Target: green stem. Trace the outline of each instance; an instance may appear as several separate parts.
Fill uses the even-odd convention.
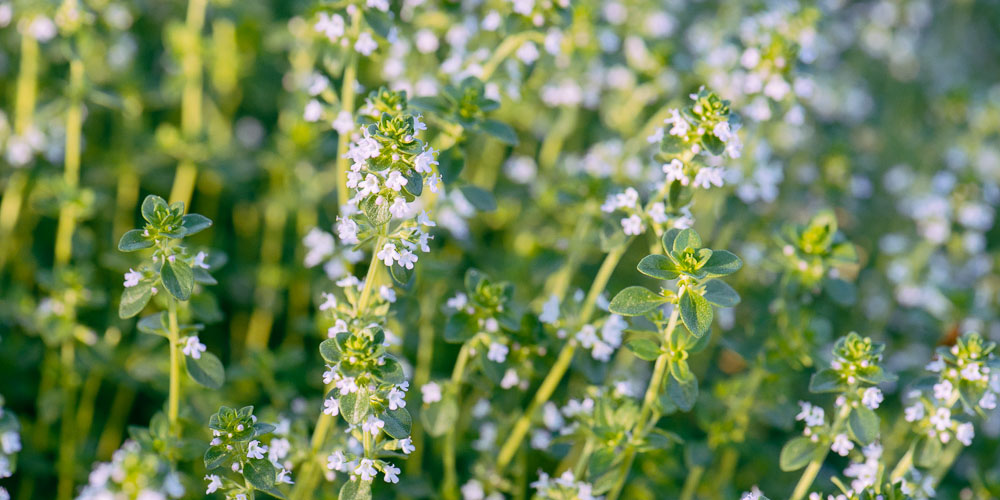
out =
[[[703,466],[694,466],[690,471],[685,481],[680,498],[680,500],[692,500],[698,487],[701,478],[705,469]]]
[[[829,451],[827,447],[820,456],[819,454],[811,460],[802,475],[794,490],[790,500],[800,500],[805,497],[814,481]],[[841,407],[831,427],[830,435],[835,436],[840,433],[842,427],[851,410],[851,405],[845,405]]]
[[[456,432],[457,425],[453,425],[448,430],[445,436],[445,440],[442,460],[444,468],[444,479],[442,485],[442,496],[448,500],[458,498],[457,472],[456,467]],[[461,384],[469,358],[470,344],[476,340],[473,338],[462,345],[451,376],[451,390],[456,391],[456,399],[460,400],[461,394]]]
[[[181,132],[184,139],[189,145],[197,140],[202,131],[203,83],[203,61],[201,55],[202,46],[201,33],[204,26],[207,4],[207,0],[189,0],[186,16],[185,27],[189,42],[193,44],[187,47],[181,61],[184,78],[181,107]],[[193,161],[185,158],[178,165],[170,195],[170,202],[182,201],[186,205],[190,205],[197,175],[197,167]]]
[[[505,38],[490,58],[483,66],[480,75],[480,80],[487,82],[500,64],[525,42],[529,41],[544,42],[545,35],[541,33],[533,31],[527,31]]]
[[[61,412],[60,441],[58,463],[58,480],[57,499],[62,500],[68,500],[72,497],[76,450],[75,419],[71,416],[75,405],[76,375],[74,371],[75,349],[75,341],[71,338],[63,341],[61,348],[61,359],[64,372],[62,376],[63,394],[63,407]]]
[[[167,299],[169,304],[168,315],[169,341],[170,356],[168,407],[168,420],[171,433],[176,437],[180,437],[179,418],[180,378],[179,339],[179,330],[176,300],[172,297]]]
[[[339,134],[338,139],[337,155],[335,166],[337,185],[336,189],[339,207],[344,207],[348,203],[347,172],[349,159],[345,156],[350,140],[351,133]],[[351,50],[348,57],[348,61],[344,70],[341,92],[341,109],[350,113],[354,117],[355,99],[355,90],[357,77],[358,57],[356,52]],[[350,33],[346,36],[350,39],[356,38],[361,28],[361,17],[359,9],[355,9],[352,13]]]
[[[913,462],[913,456],[917,442],[914,441],[892,471],[889,479],[890,483],[894,483],[903,477],[912,466]]]

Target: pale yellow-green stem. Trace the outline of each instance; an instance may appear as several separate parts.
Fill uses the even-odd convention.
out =
[[[73,368],[75,360],[75,342],[70,339],[62,342],[61,349],[61,359],[63,370],[61,382],[63,386],[63,402],[64,406],[61,413],[60,438],[58,465],[59,476],[57,494],[58,500],[68,500],[72,498],[73,488],[74,471],[76,460],[76,439],[74,425],[76,420],[70,416],[75,406],[76,374]],[[72,304],[66,307],[74,307]]]
[[[442,496],[446,499],[450,500],[458,498],[457,476],[455,459],[456,453],[456,432],[457,425],[452,425],[445,434],[444,450],[443,454],[444,478],[442,485]],[[455,391],[459,404],[461,393],[461,384],[469,358],[470,345],[475,339],[474,337],[462,345],[451,376],[451,390]]]
[[[27,33],[21,35],[20,62],[16,90],[17,94],[15,103],[14,132],[23,139],[31,128],[36,101],[38,62],[39,49],[37,40]],[[25,189],[27,185],[28,175],[25,169],[15,169],[8,179],[0,203],[0,271],[2,271],[11,251],[13,243],[13,233],[19,217]]]
[[[168,302],[169,353],[169,362],[170,362],[169,373],[168,418],[170,433],[176,437],[180,437],[179,416],[180,384],[179,333],[176,299],[169,297]]]
[[[354,119],[358,56],[356,51],[350,50],[344,71],[340,97],[341,109],[348,112]],[[335,163],[335,168],[337,184],[336,188],[339,208],[345,206],[348,202],[347,172],[348,166],[348,159],[345,155],[349,146],[351,133],[339,134],[338,139],[337,157]],[[351,14],[351,27],[347,38],[352,39],[356,38],[361,28],[361,14],[360,9],[355,9]]]
[[[526,31],[512,36],[506,37],[496,50],[482,67],[479,77],[484,82],[489,80],[492,75],[503,61],[518,49],[524,43],[528,41],[533,41],[539,43],[544,43],[545,35],[542,33],[534,31]]]
[[[264,237],[261,243],[260,265],[255,293],[255,307],[252,313],[246,336],[246,347],[248,351],[260,351],[267,348],[274,320],[274,305],[277,300],[278,288],[280,281],[278,267],[281,260],[284,240],[282,236],[285,230],[287,219],[287,215],[284,205],[277,201],[270,201],[266,206],[264,213],[265,224]]]
[[[419,388],[429,382],[431,373],[435,335],[435,331],[433,320],[440,302],[439,298],[444,294],[445,286],[444,281],[437,281],[428,294],[423,296],[428,300],[420,300],[420,315],[418,333],[418,344],[416,364],[414,371],[412,386]],[[423,434],[420,430],[421,426],[420,418],[413,421],[413,429],[411,433],[412,444],[416,449],[421,451],[410,455],[407,461],[407,472],[413,474],[418,474],[422,470],[424,438]]]
[[[680,500],[692,500],[697,490],[701,478],[705,470],[704,466],[693,466],[687,476],[681,493]]]
[[[181,107],[181,133],[185,142],[189,144],[198,139],[202,131],[203,83],[203,63],[201,54],[202,46],[201,34],[205,21],[207,0],[189,0],[185,25],[187,41],[181,63],[184,79]],[[170,195],[170,202],[182,201],[189,206],[192,197],[197,176],[197,167],[191,159],[183,159],[178,165]]]
[[[791,500],[800,500],[806,496],[829,452],[829,447],[811,460],[804,471],[791,496]],[[851,406],[845,404],[839,410],[836,417],[831,426],[830,436],[835,436],[841,433],[843,425],[851,411]]]

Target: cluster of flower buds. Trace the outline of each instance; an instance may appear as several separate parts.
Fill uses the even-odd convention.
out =
[[[398,483],[399,468],[381,458],[384,451],[408,454],[414,450],[410,436],[412,420],[406,407],[405,394],[409,387],[399,361],[385,351],[385,333],[381,327],[373,324],[362,329],[337,333],[334,337],[323,341],[320,346],[321,355],[328,364],[323,383],[334,386],[325,397],[323,413],[333,416],[341,415],[350,426],[348,430],[364,447],[360,450],[336,450],[328,458],[328,470],[349,473],[350,480],[344,484],[341,496],[346,492],[370,491],[372,482],[380,470],[383,474],[384,482]]]
[[[253,490],[265,492],[279,498],[284,498],[276,486],[280,484],[292,484],[290,473],[279,461],[287,452],[287,441],[271,442],[280,448],[272,451],[262,443],[262,436],[272,433],[276,429],[275,425],[258,422],[250,405],[237,410],[223,406],[210,417],[209,426],[214,437],[204,455],[205,468],[211,473],[204,478],[208,483],[206,493],[210,494],[220,490],[224,491],[227,498],[242,500],[255,497]],[[237,480],[230,476],[230,472],[243,476]]]
[[[364,9],[355,3],[348,3],[343,12],[332,12],[320,11],[312,27],[316,33],[325,38],[332,44],[345,50],[351,49],[366,57],[372,55],[379,46],[379,39],[391,42],[396,40],[395,28],[391,26],[391,14],[388,0],[368,0]]]
[[[983,415],[997,406],[997,396],[1000,391],[1000,360],[994,354],[996,343],[985,340],[979,333],[966,333],[952,346],[939,348],[936,358],[926,366],[927,370],[937,373],[937,379],[923,387],[916,388],[907,395],[911,402],[905,409],[905,419],[913,423],[918,434],[927,438],[921,441],[917,464],[931,464],[943,445],[954,439],[966,446],[971,445],[975,433],[972,422],[952,417],[962,413],[972,416],[976,414]]]
[[[168,205],[164,199],[155,195],[148,195],[142,203],[141,213],[146,222],[144,228],[129,230],[123,235],[118,245],[119,250],[129,252],[153,248],[151,259],[125,274],[125,291],[121,299],[119,313],[122,318],[129,318],[141,312],[151,298],[161,287],[177,300],[188,301],[195,289],[195,284],[209,285],[217,283],[207,271],[212,267],[207,261],[208,256],[204,251],[193,254],[183,245],[183,239],[211,226],[211,220],[199,214],[184,214],[184,204],[180,202]]]
[[[809,387],[811,393],[838,393],[835,404],[837,410],[832,422],[828,423],[824,409],[807,402],[800,402],[801,411],[795,418],[805,423],[804,436],[790,440],[781,451],[781,466],[783,470],[790,471],[803,467],[816,456],[825,456],[827,447],[839,455],[848,456],[855,447],[855,443],[863,447],[870,446],[879,437],[879,419],[875,412],[885,397],[876,385],[893,381],[895,377],[887,372],[880,366],[884,345],[852,332],[837,341],[834,346],[829,368],[820,370],[812,376]],[[865,448],[870,453],[875,448]]]
[[[76,500],[97,500],[127,498],[151,498],[164,499],[184,498],[186,491],[181,476],[160,453],[150,448],[147,443],[142,443],[131,439],[124,442],[121,448],[113,453],[111,462],[97,463],[90,474],[88,484],[83,487],[77,496]]]
[[[841,304],[849,304],[854,302],[856,293],[853,284],[843,279],[842,274],[845,269],[856,264],[858,259],[855,247],[838,228],[836,216],[832,211],[824,211],[814,215],[806,225],[788,225],[781,231],[783,262],[797,283],[807,289],[826,292],[832,299]]]

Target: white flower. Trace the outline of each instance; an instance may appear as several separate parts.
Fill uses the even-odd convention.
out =
[[[214,474],[204,476],[205,480],[210,481],[207,487],[206,494],[211,494],[218,490],[218,489],[222,487],[222,483],[220,477]]]
[[[421,387],[422,399],[425,404],[431,404],[442,400],[441,387],[434,382],[429,382]]]
[[[256,440],[252,440],[248,445],[247,452],[247,458],[263,459],[264,455],[268,450],[268,446],[260,445],[260,441]]]
[[[680,160],[675,158],[669,163],[663,165],[662,169],[666,176],[666,182],[671,183],[676,180],[680,182],[681,185],[686,186],[688,185],[690,181],[688,177],[684,172],[684,165]]]
[[[358,197],[362,198],[378,192],[380,188],[380,185],[378,179],[375,175],[368,173],[364,180],[358,184]]]
[[[344,35],[345,29],[345,23],[343,17],[338,14],[329,15],[324,12],[319,14],[319,19],[314,26],[315,31],[323,34],[332,42],[337,41],[340,37]]]
[[[485,493],[482,484],[477,480],[473,479],[466,483],[461,488],[461,492],[464,500],[485,500]]]
[[[405,397],[405,393],[396,388],[390,390],[387,397],[388,401],[390,410],[395,410],[399,408],[404,408],[406,405]]]
[[[392,204],[389,209],[390,213],[395,217],[400,218],[405,218],[409,211],[409,206],[403,197],[398,197]]]
[[[516,371],[512,368],[508,368],[503,377],[500,384],[503,389],[509,389],[519,384],[520,383],[520,379]]]
[[[645,230],[641,219],[638,215],[634,214],[626,218],[621,219],[621,223],[623,231],[626,235],[639,235]]]
[[[334,338],[337,334],[347,332],[348,330],[346,321],[342,319],[337,319],[334,325],[328,329],[328,338]]]
[[[969,381],[978,381],[986,379],[986,376],[983,375],[980,370],[980,364],[973,362],[968,364],[962,369],[961,374],[962,378]]]
[[[339,134],[344,135],[350,133],[354,126],[354,119],[350,112],[346,110],[341,110],[338,114],[336,118],[332,123],[332,126]]]
[[[939,372],[943,370],[945,366],[945,362],[939,358],[932,361],[926,365],[925,369],[932,372]]]
[[[716,124],[713,128],[712,133],[724,143],[729,141],[733,134],[732,133],[728,122],[723,121]]]
[[[207,252],[199,251],[194,258],[192,262],[192,267],[199,267],[203,269],[208,269],[211,267],[205,262],[208,256]],[[331,245],[332,243],[332,236],[331,238]]]
[[[397,170],[392,170],[386,179],[385,182],[386,187],[398,192],[407,184],[408,180]]]
[[[740,500],[760,500],[764,498],[761,491],[757,486],[753,486],[751,491],[742,493]]]
[[[385,300],[390,303],[394,303],[397,299],[395,290],[388,286],[384,285],[380,287],[380,296]]]
[[[952,395],[954,392],[954,388],[951,382],[947,380],[943,380],[933,386],[934,397],[939,400],[945,401],[952,397]]]
[[[929,422],[939,431],[944,431],[949,429],[951,425],[950,415],[951,415],[950,409],[946,408],[938,408],[934,414],[929,418]]]
[[[437,152],[429,146],[428,149],[422,152],[414,158],[414,170],[418,173],[430,173],[433,171],[431,167],[439,164],[434,155]]]
[[[409,454],[416,450],[412,443],[412,439],[408,437],[408,438],[399,441],[400,449],[405,454]]]
[[[370,459],[364,457],[360,462],[358,466],[354,469],[353,473],[360,476],[363,481],[371,481],[376,476],[377,472],[373,466],[374,462]]]
[[[324,400],[324,404],[323,413],[327,415],[333,416],[337,416],[339,413],[339,402],[335,397],[330,397]]]
[[[303,244],[308,250],[304,260],[304,265],[308,268],[314,267],[334,253],[335,243],[333,235],[321,230],[317,228],[312,228],[303,239]],[[202,256],[205,252],[201,252],[197,255]]]
[[[304,120],[310,122],[317,122],[322,116],[323,108],[321,103],[315,99],[311,99],[304,108],[303,117]]]
[[[864,391],[862,398],[862,403],[872,410],[877,409],[884,398],[882,392],[878,388],[870,387]]]
[[[546,324],[553,324],[558,321],[560,309],[559,299],[554,293],[543,305],[542,312],[538,317],[539,321]]]
[[[369,32],[365,31],[360,34],[354,46],[355,50],[366,57],[371,55],[378,47],[378,43],[373,38]]]
[[[670,109],[670,116],[664,120],[664,124],[671,124],[672,126],[669,132],[670,135],[682,137],[686,136],[690,129],[690,124],[682,117],[677,109]]]
[[[399,264],[407,269],[413,269],[414,265],[418,259],[417,255],[410,251],[411,250],[404,249],[400,254],[398,261]]]
[[[338,236],[344,243],[353,244],[360,243],[357,237],[358,227],[357,223],[351,219],[338,216],[337,219],[337,226]]]
[[[979,402],[979,406],[984,409],[991,410],[996,408],[997,404],[997,398],[995,393],[987,391],[982,397]]]
[[[658,224],[662,224],[668,221],[668,217],[666,213],[666,205],[662,202],[655,202],[647,211],[647,213],[654,222]]]
[[[12,455],[22,450],[22,446],[20,435],[15,431],[9,431],[0,435],[0,450],[2,450],[4,454]]]
[[[394,483],[394,484],[399,482],[398,475],[401,470],[391,464],[386,463],[383,468],[384,478],[385,483]]]
[[[803,420],[808,427],[814,427],[824,425],[825,421],[825,412],[823,408],[818,406],[815,406],[807,402],[800,401],[799,404],[802,410],[795,418],[798,420]]]
[[[284,483],[285,484],[295,484],[292,480],[290,475],[290,471],[282,467],[278,473],[276,479],[276,483],[280,484]]]
[[[914,422],[919,420],[923,418],[925,414],[924,404],[918,402],[913,405],[905,408],[904,413],[904,417],[906,421],[910,422]]]
[[[328,456],[327,468],[330,470],[339,471],[344,471],[345,467],[347,463],[346,457],[342,451],[338,450]]]
[[[427,183],[429,190],[433,193],[439,193],[439,188],[438,183],[442,181],[442,177],[438,174],[433,174],[427,178]]]
[[[354,377],[343,377],[336,382],[336,386],[339,390],[341,395],[344,395],[356,392],[358,388],[356,381]]]
[[[198,336],[189,336],[183,339],[184,345],[182,349],[182,353],[195,359],[200,359],[202,352],[206,352],[207,349],[205,345],[200,343]]]
[[[322,292],[321,295],[324,299],[323,303],[320,304],[319,309],[320,311],[324,311],[335,308],[337,305],[337,300],[334,294],[326,292]]]
[[[425,226],[432,227],[436,226],[436,222],[432,221],[429,217],[426,211],[422,211],[417,218],[417,223]]]
[[[456,310],[460,310],[464,309],[467,304],[468,300],[466,295],[462,292],[458,292],[455,296],[447,300],[446,303],[447,306]]]
[[[490,343],[489,349],[486,358],[497,363],[504,363],[509,352],[509,348],[505,345],[497,342]]]
[[[970,446],[974,435],[974,427],[972,423],[967,422],[960,424],[956,427],[955,435],[956,439],[966,446]]]
[[[384,262],[387,267],[391,267],[395,261],[399,259],[400,255],[395,244],[391,243],[385,243],[382,249],[377,253],[376,257]]]
[[[137,272],[130,268],[129,272],[125,273],[124,278],[124,287],[129,288],[138,285],[142,277],[142,273]]]
[[[722,176],[722,169],[715,167],[703,167],[697,172],[692,186],[707,189],[713,185],[717,187],[722,187],[724,183]]]
[[[841,433],[836,436],[831,446],[832,450],[842,456],[847,456],[850,450],[854,449],[854,444],[850,440],[846,434]]]

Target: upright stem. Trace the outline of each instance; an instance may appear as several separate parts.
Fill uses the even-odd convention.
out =
[[[61,359],[64,371],[61,382],[63,386],[63,407],[61,413],[60,438],[58,469],[59,478],[57,491],[59,500],[68,500],[72,497],[74,472],[76,460],[76,438],[74,430],[75,419],[71,417],[71,413],[75,407],[76,374],[73,370],[75,355],[75,344],[72,338],[64,341],[61,346]]]
[[[694,466],[689,472],[681,492],[680,500],[692,500],[696,492],[701,478],[705,470],[704,466]]]
[[[646,434],[650,426],[655,424],[656,420],[654,416],[655,406],[669,363],[669,354],[665,353],[659,355],[656,360],[649,384],[645,393],[636,428],[632,432],[633,439],[642,439]],[[635,447],[630,444],[626,447],[623,473],[607,496],[607,500],[616,500],[621,493],[637,452]],[[664,343],[670,346],[673,333],[677,326],[680,309],[679,305],[675,305],[671,313],[664,335]]]
[[[458,497],[457,475],[456,468],[456,425],[452,425],[448,430],[445,436],[443,459],[444,471],[444,478],[442,486],[442,495],[447,499],[453,499]],[[469,357],[469,344],[471,340],[462,345],[452,373],[451,380],[452,390],[456,391],[456,398],[460,399],[460,389]]]
[[[180,437],[180,431],[178,423],[179,415],[180,381],[179,336],[179,330],[176,306],[176,300],[172,297],[167,299],[169,304],[168,317],[170,358],[168,409],[168,420],[171,433],[176,436]]]
[[[807,466],[789,500],[800,500],[805,497],[814,481],[830,449],[825,449],[822,454],[815,457]],[[851,405],[844,405],[840,409],[831,427],[831,435],[836,436],[840,431],[851,410]]]
[[[183,73],[185,78],[182,96],[181,123],[181,132],[185,142],[190,144],[198,138],[202,130],[203,82],[203,64],[201,54],[201,34],[205,20],[207,0],[189,0],[185,26],[189,44],[181,60]],[[170,195],[170,202],[182,201],[188,206],[191,200],[197,175],[197,167],[191,159],[184,159],[178,165]]]
[[[355,99],[355,90],[357,75],[358,57],[356,51],[351,50],[348,57],[348,61],[344,70],[341,88],[341,109],[350,113],[354,117]],[[336,188],[339,206],[342,207],[348,203],[347,173],[348,159],[345,155],[350,141],[350,133],[338,135],[338,144],[335,168],[337,183]],[[360,9],[355,9],[351,14],[351,27],[347,38],[354,39],[360,31],[361,16]]]
[[[571,364],[577,345],[574,340],[569,340],[560,351],[555,363],[546,376],[525,412],[516,420],[510,434],[500,450],[497,460],[497,469],[498,473],[507,467],[514,456],[530,426],[532,416],[548,401]],[[578,325],[582,325],[589,321],[593,313],[597,298],[603,291],[611,275],[624,253],[628,245],[625,243],[607,254],[585,299],[579,318]]]

